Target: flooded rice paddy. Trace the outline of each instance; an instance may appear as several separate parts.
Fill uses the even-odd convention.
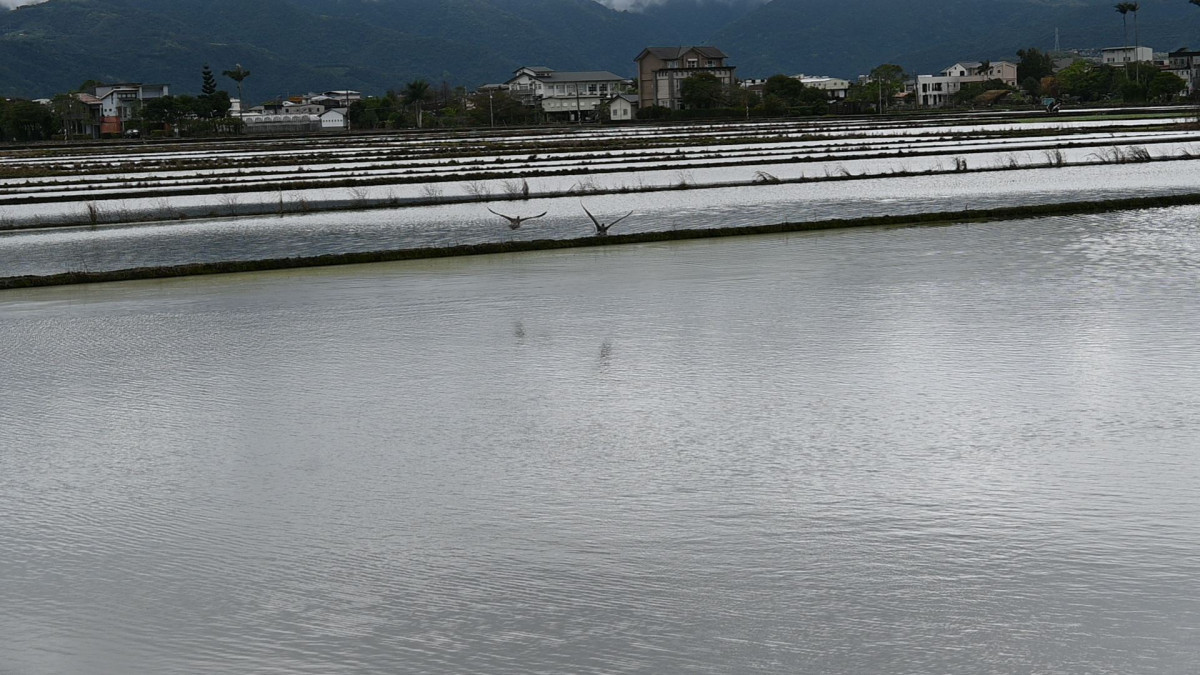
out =
[[[615,233],[757,225],[1183,194],[1196,192],[1200,133],[1165,112],[1160,116],[1018,120],[1000,115],[930,117],[919,122],[887,120],[818,121],[544,130],[515,133],[469,133],[86,146],[7,152],[0,187],[0,277],[117,270],[127,268],[542,239],[571,239],[595,232],[583,208],[607,221],[632,212]],[[515,231],[488,210],[515,216],[547,215]]]
[[[0,402],[0,671],[18,673],[583,673],[1188,673],[1200,659],[1200,469],[1195,456],[1200,429],[1200,210],[1181,208],[929,228],[851,230],[0,292],[0,373],[13,389]]]

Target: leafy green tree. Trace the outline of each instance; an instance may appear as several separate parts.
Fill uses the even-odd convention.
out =
[[[529,107],[522,104],[518,99],[503,91],[479,92],[471,96],[468,101],[468,118],[471,124],[478,126],[505,125],[532,124],[535,120],[535,111]]]
[[[761,97],[758,92],[739,86],[730,89],[728,92],[728,104],[732,107],[740,109],[744,109],[753,108],[760,103]]]
[[[404,100],[407,105],[413,105],[415,108],[418,129],[422,127],[422,103],[429,93],[430,87],[429,83],[422,79],[416,79],[406,84],[404,92]]]
[[[1022,83],[1022,87],[1032,94],[1039,93],[1028,85],[1028,81],[1032,79],[1035,86],[1042,78],[1052,75],[1054,70],[1054,64],[1053,57],[1035,48],[1031,48],[1017,51],[1019,60],[1017,66],[1017,79]]]
[[[1096,64],[1079,59],[1057,73],[1055,79],[1062,94],[1076,97],[1085,102],[1102,100],[1115,92],[1118,87],[1117,70],[1108,64]]]
[[[714,74],[706,72],[700,72],[685,78],[680,85],[680,101],[685,108],[694,109],[709,109],[723,106],[725,99],[724,85]]]
[[[190,97],[177,97],[170,95],[146,100],[142,110],[142,117],[148,122],[159,125],[176,125],[187,116],[194,114],[193,104],[195,100]]]
[[[1147,98],[1152,101],[1161,102],[1170,102],[1176,99],[1187,87],[1187,82],[1181,78],[1171,73],[1161,71],[1154,75],[1147,86]]]
[[[228,93],[224,91],[217,91],[211,95],[202,95],[196,98],[195,113],[198,117],[207,118],[215,118],[226,117],[232,106]]]
[[[61,129],[64,140],[69,140],[72,136],[83,133],[83,125],[90,117],[88,106],[81,101],[74,94],[58,94],[52,98],[50,108]]]
[[[46,106],[32,101],[22,100],[7,101],[0,98],[0,139],[21,142],[52,139],[58,126],[52,111]]]
[[[650,106],[642,107],[636,112],[638,120],[658,120],[669,119],[672,114],[671,109],[664,106],[652,105]]]
[[[893,64],[882,64],[871,71],[866,82],[853,84],[847,98],[852,101],[877,106],[879,113],[889,103],[894,95],[903,90],[904,84],[907,77],[901,66]]]
[[[806,87],[798,80],[783,74],[777,74],[768,78],[763,88],[763,96],[775,96],[788,105],[797,105]]]
[[[765,116],[772,117],[786,115],[788,108],[787,103],[781,98],[774,94],[765,94],[761,103],[755,107],[755,114],[759,116]]]

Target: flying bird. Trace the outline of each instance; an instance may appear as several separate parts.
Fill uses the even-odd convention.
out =
[[[633,211],[631,211],[625,215],[607,224],[601,222],[592,214],[586,208],[581,201],[581,206],[595,225],[597,236],[606,236],[609,229],[614,226],[622,220],[632,215]]]
[[[548,212],[544,212],[538,215],[529,217],[515,217],[502,214],[495,211],[487,207],[488,211],[509,221],[509,225],[510,229],[515,230],[520,228],[522,223],[526,221],[544,217]]]

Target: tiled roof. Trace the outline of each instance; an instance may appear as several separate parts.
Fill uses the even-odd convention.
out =
[[[677,46],[673,47],[647,47],[644,51],[660,59],[667,60],[672,60],[680,58],[686,53],[693,50],[705,58],[727,58],[728,56],[718,48],[707,46]]]
[[[607,71],[590,71],[568,72],[553,71],[547,75],[539,77],[540,80],[551,83],[560,82],[603,81],[623,81],[628,79]]]

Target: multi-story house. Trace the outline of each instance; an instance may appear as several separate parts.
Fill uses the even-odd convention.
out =
[[[1195,92],[1200,84],[1200,51],[1193,51],[1185,47],[1169,53],[1167,71],[1178,76],[1187,83],[1187,91],[1189,95]]]
[[[711,73],[727,87],[735,86],[735,67],[727,64],[728,56],[719,49],[709,46],[681,46],[677,47],[646,47],[635,59],[638,65],[639,107],[661,106],[676,110],[682,107],[680,89],[684,79],[700,73]]]
[[[1152,62],[1154,59],[1153,49],[1149,47],[1126,47],[1119,47],[1105,48],[1101,50],[1101,59],[1103,64],[1119,67],[1124,67],[1126,64],[1136,62]]]
[[[793,77],[801,81],[805,86],[824,91],[829,98],[833,100],[841,100],[847,97],[850,87],[850,83],[848,80],[826,76],[815,76],[797,75]]]
[[[540,108],[550,118],[568,119],[574,121],[595,117],[599,107],[615,95],[628,91],[632,84],[630,80],[606,71],[559,71],[539,66],[519,68],[504,86],[510,94],[526,105]]]
[[[146,85],[138,83],[122,83],[118,84],[96,86],[93,92],[94,97],[99,101],[100,134],[118,134],[123,132],[124,123],[139,116],[144,101],[169,95],[169,86],[165,84]]]
[[[964,85],[979,83],[991,80],[999,80],[1012,87],[1017,87],[1017,65],[1007,61],[997,61],[986,64],[978,62],[959,62],[935,75],[918,75],[916,86],[919,103],[924,106],[942,106],[950,102],[954,94],[961,90]]]

